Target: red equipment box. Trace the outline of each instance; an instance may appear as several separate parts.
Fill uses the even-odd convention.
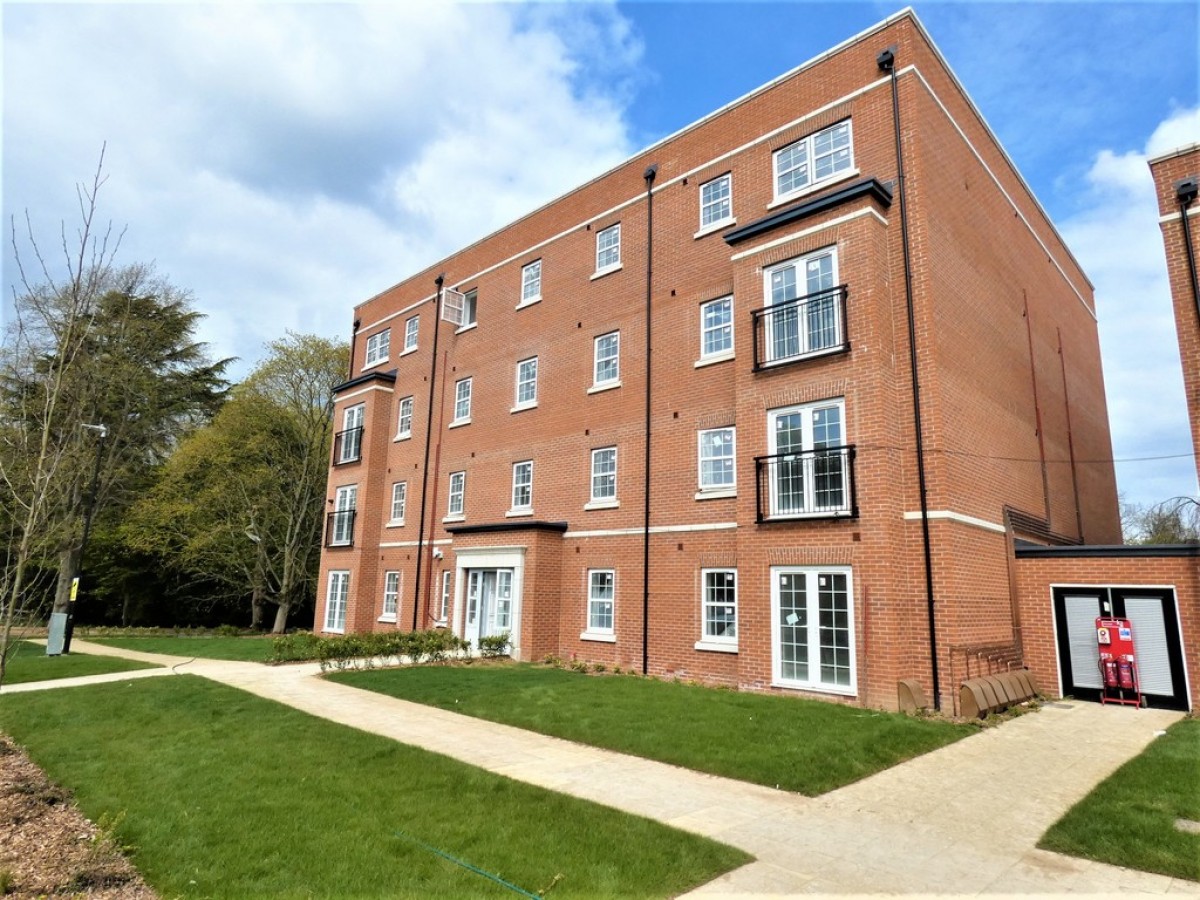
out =
[[[1095,621],[1099,654],[1099,666],[1102,683],[1101,694],[1102,703],[1112,702],[1122,704],[1140,706],[1141,700],[1131,622],[1127,619],[1098,617]]]

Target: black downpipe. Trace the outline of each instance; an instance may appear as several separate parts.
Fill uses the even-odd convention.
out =
[[[355,355],[357,334],[361,324],[360,318],[353,321],[349,360],[348,381],[354,378]]]
[[[652,165],[645,170],[644,177],[646,184],[647,218],[645,325],[645,448],[644,473],[643,570],[642,674],[648,674],[650,539],[651,443],[651,317],[653,226],[653,183],[657,173],[657,165]]]
[[[429,395],[422,481],[419,528],[418,532],[416,577],[414,583],[412,630],[417,631],[424,544],[430,451],[433,422],[433,407],[436,377],[438,339],[444,279],[444,274],[439,274],[435,280],[437,287],[435,302],[433,327],[434,331],[429,382]]]
[[[906,202],[906,186],[903,163],[901,128],[897,78],[895,63],[895,46],[881,52],[877,58],[877,64],[881,70],[890,74],[893,111],[905,281],[907,319],[910,354],[916,452],[927,603],[931,674],[933,685],[933,701],[935,710],[941,710],[941,698],[936,633],[935,599],[932,569],[931,542],[928,520],[928,502],[923,443],[923,434],[912,278],[912,270]]]
[[[1197,197],[1198,187],[1195,179],[1187,179],[1176,184],[1176,194],[1179,204],[1186,256],[1193,298],[1199,322],[1200,320],[1200,278],[1198,278],[1197,267],[1193,249],[1187,210],[1191,202]]]

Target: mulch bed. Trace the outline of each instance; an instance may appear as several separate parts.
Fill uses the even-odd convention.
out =
[[[66,790],[50,782],[42,771],[6,736],[0,733],[0,894],[8,898],[73,897],[104,898],[108,900],[149,900],[158,896],[146,884],[112,838],[112,828],[101,828],[84,817]]]

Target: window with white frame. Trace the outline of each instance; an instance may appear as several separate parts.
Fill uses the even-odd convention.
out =
[[[512,490],[512,511],[529,511],[532,506],[532,496],[533,462],[528,460],[514,463],[513,467]]]
[[[621,262],[620,251],[620,222],[610,227],[597,232],[596,241],[597,250],[596,261],[596,272],[602,272],[613,269],[619,266]]]
[[[327,532],[327,546],[349,546],[353,544],[354,525],[356,514],[357,492],[357,485],[344,485],[336,488],[334,502],[334,510],[331,514]]]
[[[350,572],[346,570],[334,570],[329,573],[324,630],[328,632],[344,632],[348,597],[348,589]]]
[[[731,192],[732,177],[729,172],[700,186],[700,229],[703,230],[732,219]]]
[[[698,431],[699,477],[699,487],[701,491],[728,491],[733,489],[736,483],[735,466],[735,427],[724,427],[712,429]]]
[[[372,366],[386,361],[390,351],[390,327],[368,337],[366,343],[366,351],[365,366]]]
[[[440,604],[437,621],[444,623],[448,620],[448,615],[450,607],[452,592],[452,586],[453,570],[447,569],[441,573],[441,591]]]
[[[407,481],[393,483],[392,488],[390,512],[390,520],[389,524],[403,524],[405,519],[407,491]]]
[[[469,422],[471,417],[472,378],[465,378],[456,382],[455,389],[455,400],[453,424]]]
[[[600,503],[616,501],[617,447],[607,447],[591,450],[591,491],[590,498],[592,503]]]
[[[417,349],[419,330],[419,316],[413,316],[406,320],[405,327],[405,333],[404,350],[408,351]]]
[[[803,138],[775,152],[774,157],[775,191],[777,200],[799,192],[811,186],[832,178],[839,173],[853,169],[852,139],[850,119],[834,125]]]
[[[398,603],[400,588],[400,571],[386,571],[385,576],[385,581],[381,619],[389,621],[395,621],[397,617]]]
[[[775,517],[852,514],[849,486],[850,459],[844,433],[844,399],[836,398],[817,403],[771,410],[768,414],[770,456],[766,458],[769,495],[769,515]]]
[[[460,329],[476,324],[477,318],[477,304],[478,294],[477,290],[473,289],[464,293],[462,318]]]
[[[464,514],[465,476],[465,472],[459,472],[451,473],[449,481],[448,517],[455,518],[461,518]]]
[[[513,598],[512,594],[513,580],[513,569],[498,569],[496,573],[496,605],[494,617],[495,629],[502,631],[508,631],[512,626],[512,616]]]
[[[516,372],[515,407],[520,409],[537,406],[538,357],[537,356],[518,362]]]
[[[703,641],[732,644],[736,645],[737,635],[737,574],[735,569],[704,569],[702,573],[702,585]]]
[[[521,305],[534,303],[541,299],[542,261],[540,259],[525,265],[522,269]]]
[[[589,569],[588,574],[588,597],[587,632],[595,634],[614,634],[615,571],[611,569]]]
[[[399,439],[411,437],[413,417],[414,398],[410,396],[400,400],[398,406],[398,426],[396,439]]]
[[[775,364],[819,353],[835,351],[845,346],[845,332],[841,294],[837,287],[837,249],[832,247],[764,269],[764,288],[766,307],[762,312],[764,365]]]
[[[724,297],[701,304],[701,358],[732,354],[733,348],[732,297]]]
[[[619,330],[594,338],[594,387],[614,384],[619,381],[620,373],[619,358],[620,336]]]
[[[853,694],[856,690],[852,580],[850,567],[799,567],[781,566],[771,568],[773,679],[778,685]]]
[[[344,409],[343,424],[343,429],[336,437],[337,449],[336,458],[338,463],[345,463],[358,461],[361,457],[363,428],[365,417],[365,404],[358,404]]]

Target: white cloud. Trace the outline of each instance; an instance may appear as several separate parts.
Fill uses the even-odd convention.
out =
[[[624,19],[609,5],[569,8],[405,3],[396,5],[12,6],[5,9],[5,218],[29,208],[44,242],[54,244],[59,222],[76,220],[74,185],[92,173],[101,144],[108,142],[102,215],[129,226],[120,261],[156,261],[160,272],[193,291],[207,317],[202,335],[219,355],[239,355],[250,365],[264,344],[288,327],[346,336],[353,305],[604,170],[630,153],[621,88],[634,74],[641,52]],[[6,286],[11,282],[11,255],[5,254]]]
[[[1087,175],[1088,205],[1061,225],[1065,237],[1095,285],[1115,458],[1130,461],[1117,464],[1118,486],[1130,501],[1148,503],[1196,491],[1196,471],[1192,459],[1144,460],[1152,457],[1192,452],[1180,361],[1156,199],[1147,160],[1158,152],[1200,139],[1200,109],[1180,110],[1158,125],[1141,152],[1099,151]]]

